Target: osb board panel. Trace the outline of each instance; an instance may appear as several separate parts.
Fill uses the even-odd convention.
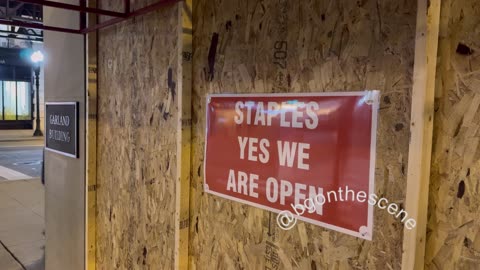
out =
[[[434,143],[433,147],[429,199],[429,215],[425,261],[427,269],[480,269],[480,186],[480,154],[479,150],[480,130],[480,39],[480,2],[475,0],[442,0],[438,58],[434,126]]]
[[[376,173],[376,194],[400,205],[404,204],[409,135],[409,123],[416,13],[416,1],[379,1],[367,0],[359,1],[267,0],[263,1],[199,0],[194,2],[194,26],[192,161],[190,257],[190,269],[401,269],[403,224],[384,210],[375,209],[373,242],[369,242],[299,221],[293,230],[283,231],[277,227],[275,214],[203,193],[203,165],[205,117],[205,98],[207,93],[250,93],[348,91],[370,89],[379,89],[382,95],[378,126]],[[286,41],[288,47],[286,65],[274,63],[275,41]]]
[[[180,77],[179,23],[179,6],[175,4],[154,12],[127,21],[99,32],[98,57],[98,100],[97,199],[97,269],[174,269],[177,163],[177,132],[179,115],[177,103],[178,97],[177,83]],[[109,9],[119,3],[115,0],[101,2],[100,8]],[[135,1],[135,7],[146,6],[146,1]]]

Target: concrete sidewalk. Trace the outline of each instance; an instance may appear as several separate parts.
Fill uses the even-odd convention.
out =
[[[43,269],[45,237],[44,232],[45,221],[44,220],[44,187],[41,183],[40,178],[30,180],[0,181],[0,242],[7,248],[7,253],[10,257],[5,255],[4,251],[0,257],[0,266],[9,263],[13,265],[11,261],[12,257],[9,253],[11,253],[18,263],[28,270],[39,270]]]
[[[0,244],[0,265],[2,266],[2,270],[22,270],[24,269],[14,258],[4,247],[4,246]]]
[[[32,130],[0,130],[0,141],[5,141],[3,142],[12,141],[43,141],[44,137],[43,136],[35,137],[33,135],[34,131]]]
[[[0,130],[0,147],[7,147],[30,146],[40,146],[44,145],[44,136],[34,137],[33,134],[34,130]]]

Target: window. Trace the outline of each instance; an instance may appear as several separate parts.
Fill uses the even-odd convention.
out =
[[[25,82],[18,82],[16,83],[17,91],[17,120],[30,120],[31,118],[31,104],[30,100],[31,96],[29,95],[30,91],[29,90],[30,86],[29,83]]]
[[[1,92],[0,104],[2,107],[0,120],[31,120],[31,106],[30,83],[26,82],[16,81],[1,81]]]

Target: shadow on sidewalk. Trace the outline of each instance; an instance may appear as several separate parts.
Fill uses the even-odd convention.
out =
[[[29,265],[27,265],[25,266],[27,270],[45,270],[45,257],[44,255],[41,259]]]

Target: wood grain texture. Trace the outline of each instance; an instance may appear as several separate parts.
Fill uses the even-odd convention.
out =
[[[181,112],[181,119],[178,123],[179,136],[178,137],[178,146],[177,156],[179,180],[177,191],[177,216],[178,220],[176,229],[177,237],[176,241],[177,245],[176,249],[178,253],[175,258],[176,260],[176,269],[188,269],[188,261],[190,213],[190,188],[191,166],[191,112],[192,72],[192,14],[192,0],[181,1],[181,23],[182,27],[181,40],[182,42],[180,47],[182,55],[182,65],[181,70],[182,78],[178,85],[181,90],[179,94],[179,115]]]
[[[436,88],[434,127],[434,134],[429,199],[429,217],[427,231],[426,255],[425,259],[426,269],[478,269],[480,265],[480,185],[478,180],[480,176],[479,130],[480,124],[480,87],[480,41],[478,37],[480,33],[480,2],[473,0],[442,0]]]
[[[383,210],[375,209],[373,242],[369,242],[299,221],[292,231],[282,231],[277,227],[275,214],[203,193],[203,165],[205,117],[205,98],[208,93],[257,93],[347,91],[378,89],[382,94],[377,138],[376,193],[392,202],[404,205],[409,133],[416,11],[416,1],[375,1],[371,0],[347,1],[307,0],[303,1],[269,0],[260,1],[200,0],[193,2],[194,33],[192,137],[192,165],[190,247],[190,269],[401,269],[403,223]],[[286,63],[275,63],[275,42],[287,42]]]
[[[98,97],[97,228],[97,269],[174,269],[176,195],[178,178],[177,165],[177,140],[179,115],[177,82],[181,79],[180,67],[180,11],[177,3],[148,14],[128,20],[99,32],[98,57]],[[100,8],[113,9],[118,8],[118,0],[100,1]],[[153,1],[135,1],[131,7],[136,9],[145,6]]]
[[[441,0],[431,0],[427,1],[418,1],[417,12],[415,46],[415,56],[413,74],[413,80],[410,128],[410,139],[407,174],[407,185],[405,210],[415,222],[415,226],[404,228],[402,263],[402,270],[423,269],[424,265],[428,203],[432,145],[435,89],[435,80],[437,56]]]

